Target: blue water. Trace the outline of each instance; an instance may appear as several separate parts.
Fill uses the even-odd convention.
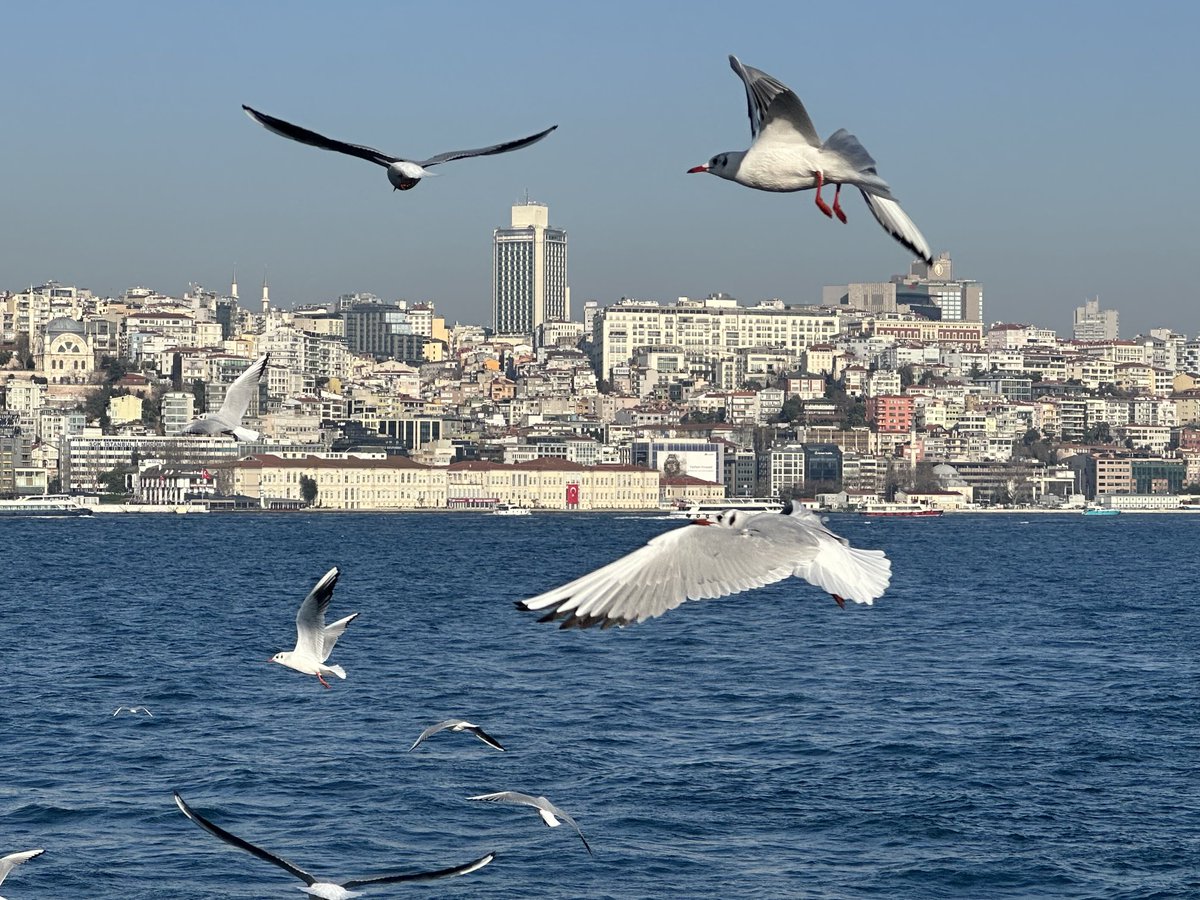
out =
[[[227,828],[331,879],[451,865],[496,849],[494,864],[457,881],[366,889],[366,896],[627,898],[648,897],[1194,897],[1200,895],[1200,611],[1200,517],[956,516],[933,520],[831,520],[855,544],[886,549],[895,564],[893,586],[875,606],[839,609],[824,593],[795,580],[730,599],[686,604],[658,620],[622,630],[562,632],[511,605],[630,550],[674,523],[639,517],[283,514],[4,521],[6,601],[0,623],[7,692],[0,710],[6,774],[0,787],[0,853],[42,845],[48,852],[10,875],[3,893],[20,898],[295,898],[299,881],[204,834],[174,808],[171,790]],[[310,586],[334,563],[344,570],[329,614],[361,613],[333,653],[350,677],[329,689],[266,660],[292,644],[294,611]],[[532,810],[465,802],[467,795],[506,789],[545,794],[575,816],[597,854],[590,859],[570,828],[546,829]],[[452,714],[474,719],[510,749],[501,755],[468,735],[439,734],[413,753],[405,752],[424,726]],[[111,715],[121,705],[146,704],[155,718]]]

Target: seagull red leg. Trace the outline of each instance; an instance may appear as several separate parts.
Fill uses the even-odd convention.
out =
[[[843,224],[847,223],[847,217],[840,205],[840,196],[841,184],[838,184],[835,193],[835,195],[832,207],[832,211]]]
[[[331,687],[329,683],[325,681],[321,674],[318,671],[317,677],[321,684],[327,689]]]
[[[836,594],[831,594],[831,596],[836,602],[839,608],[845,609],[845,602],[844,598]]]
[[[816,174],[816,191],[815,202],[818,208],[828,217],[833,218],[833,212],[829,206],[821,196],[821,190],[824,183],[823,173],[819,171]]]

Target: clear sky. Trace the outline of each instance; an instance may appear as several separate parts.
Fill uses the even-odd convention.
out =
[[[15,289],[52,278],[107,294],[138,284],[179,295],[190,281],[225,291],[236,263],[243,300],[256,299],[265,267],[273,300],[285,306],[366,290],[388,299],[432,300],[450,320],[490,322],[490,239],[524,193],[549,205],[552,224],[568,229],[571,300],[695,296],[721,290],[747,301],[819,302],[822,284],[878,280],[906,270],[911,256],[879,228],[857,194],[848,199],[848,226],[820,216],[809,192],[781,195],[758,192],[685,169],[750,142],[742,86],[725,61],[731,52],[794,88],[823,136],[845,126],[859,137],[935,251],[951,251],[958,275],[985,282],[986,318],[1069,328],[1071,310],[1090,294],[1121,310],[1123,335],[1158,326],[1200,332],[1197,146],[1200,12],[1190,3],[736,2],[460,2],[442,4],[393,2],[9,3],[0,10],[0,288]],[[557,123],[560,129],[538,145],[511,154],[448,164],[410,193],[392,193],[382,167],[286,141],[253,124],[239,109],[241,102],[339,138],[413,158],[515,138]]]

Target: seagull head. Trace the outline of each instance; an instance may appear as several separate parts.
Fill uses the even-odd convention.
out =
[[[286,665],[292,653],[285,651],[277,653],[268,660],[269,664],[271,662]]]
[[[707,163],[693,167],[687,170],[687,174],[706,172],[727,179],[734,179],[744,153],[733,151],[714,155]]]
[[[389,181],[393,186],[395,190],[409,190],[417,185],[422,178],[436,173],[429,172],[419,165],[410,161],[401,160],[390,164],[387,170],[387,174]]]

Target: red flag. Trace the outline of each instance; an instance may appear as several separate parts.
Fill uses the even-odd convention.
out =
[[[568,506],[577,506],[579,502],[580,489],[578,484],[568,484],[566,487],[566,502]]]

